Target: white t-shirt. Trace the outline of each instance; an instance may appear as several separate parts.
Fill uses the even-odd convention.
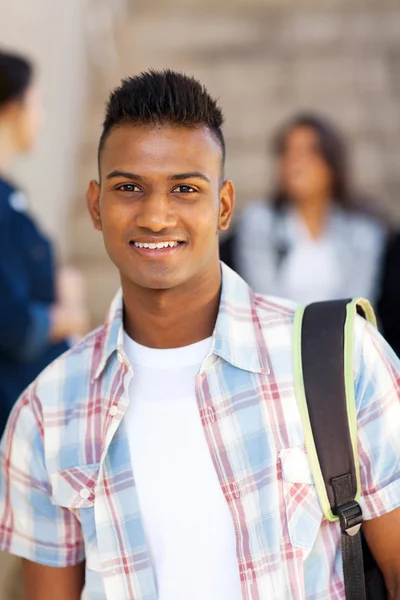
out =
[[[342,275],[337,248],[337,244],[329,229],[316,239],[312,238],[304,223],[296,213],[292,212],[288,214],[287,225],[291,248],[286,258],[282,263],[281,271],[277,273],[277,283],[279,287],[279,296],[286,298],[290,298],[301,304],[307,304],[312,302],[332,299],[338,297],[338,292],[342,285]]]
[[[236,541],[233,520],[214,468],[200,419],[195,392],[195,378],[210,347],[211,339],[178,349],[152,349],[138,345],[125,334],[124,341],[125,350],[134,371],[130,389],[130,403],[125,416],[129,440],[133,470],[146,537],[155,573],[159,600],[242,600],[241,588],[236,553]]]

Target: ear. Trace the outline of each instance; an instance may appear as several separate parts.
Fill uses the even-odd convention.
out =
[[[88,208],[92,221],[93,225],[96,230],[101,231],[102,229],[99,200],[100,198],[100,185],[96,181],[92,180],[89,184],[86,194],[86,199]]]
[[[235,201],[235,189],[233,184],[231,180],[226,180],[223,184],[220,191],[219,215],[218,222],[218,231],[224,231],[228,229],[230,224],[234,207]]]

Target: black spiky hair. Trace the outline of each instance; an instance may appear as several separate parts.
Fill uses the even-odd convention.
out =
[[[195,78],[167,69],[162,71],[149,70],[139,75],[122,80],[121,85],[111,92],[106,108],[106,113],[99,145],[99,159],[107,137],[112,129],[123,124],[141,125],[146,124],[150,125],[196,127],[206,127],[212,132],[221,146],[223,162],[225,161],[225,143],[222,131],[222,127],[224,120],[222,112],[216,100],[211,97],[204,86]]]

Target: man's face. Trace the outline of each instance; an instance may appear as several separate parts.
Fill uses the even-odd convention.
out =
[[[105,143],[100,161],[101,183],[91,182],[87,196],[90,213],[95,227],[102,231],[107,252],[121,274],[122,282],[130,282],[143,288],[168,289],[180,286],[214,268],[218,260],[218,231],[228,228],[234,201],[233,183],[221,181],[221,147],[207,128],[167,127],[156,127],[123,125],[112,130]]]

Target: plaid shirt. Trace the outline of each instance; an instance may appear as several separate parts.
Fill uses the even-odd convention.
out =
[[[113,302],[106,324],[87,336],[83,341],[49,366],[20,398],[12,414],[2,443],[0,493],[0,549],[53,567],[72,566],[86,559],[86,585],[83,597],[89,600],[157,600],[155,579],[146,544],[131,465],[124,416],[129,400],[128,388],[132,373],[123,349],[122,299],[119,294]],[[344,598],[339,526],[323,519],[305,450],[300,418],[294,393],[292,365],[292,327],[294,308],[290,303],[253,294],[239,277],[223,265],[223,286],[219,313],[210,350],[195,381],[199,413],[213,463],[234,522],[237,540],[237,558],[244,600],[320,600]],[[363,511],[366,519],[376,518],[400,506],[400,442],[399,361],[377,332],[359,317],[355,337],[355,387],[358,416]]]

